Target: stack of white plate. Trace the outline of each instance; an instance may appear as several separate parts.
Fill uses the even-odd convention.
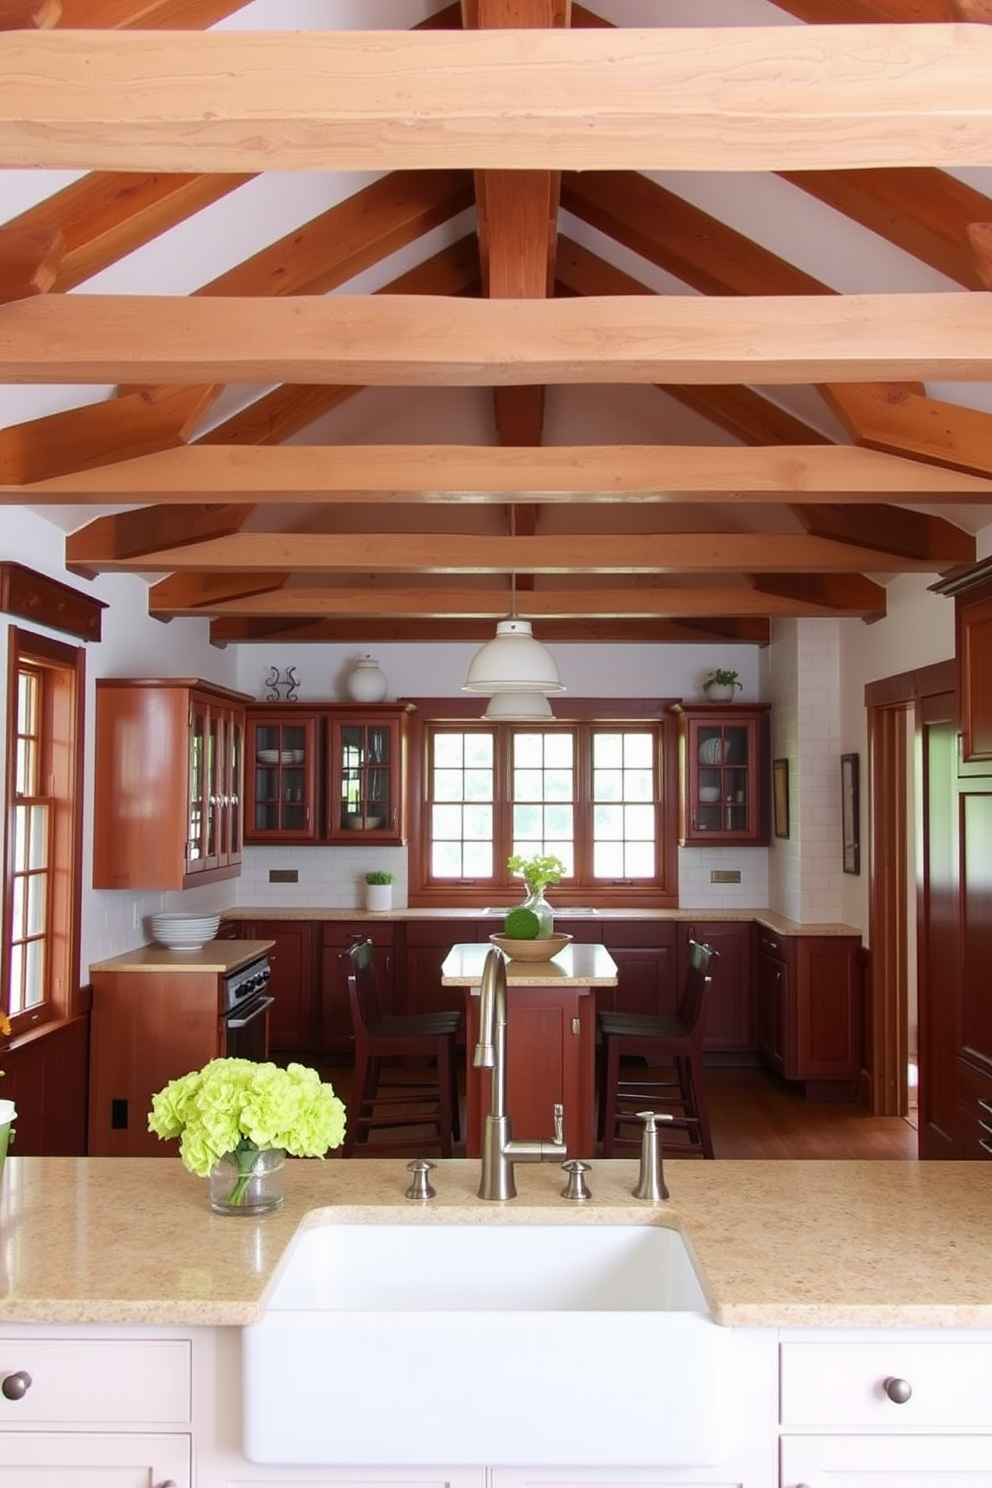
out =
[[[724,758],[724,741],[718,737],[712,737],[704,740],[699,747],[699,761],[706,764],[720,764]]]
[[[155,941],[171,950],[184,951],[198,950],[207,942],[215,938],[219,929],[220,915],[197,915],[181,912],[158,913],[151,917],[152,934]]]

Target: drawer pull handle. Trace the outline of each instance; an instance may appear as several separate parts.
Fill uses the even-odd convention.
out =
[[[0,1391],[7,1400],[18,1401],[25,1396],[32,1383],[32,1378],[27,1371],[22,1370],[5,1376],[0,1387]]]
[[[891,1402],[901,1405],[908,1402],[912,1395],[912,1389],[907,1380],[896,1377],[889,1377],[884,1382],[884,1391]]]

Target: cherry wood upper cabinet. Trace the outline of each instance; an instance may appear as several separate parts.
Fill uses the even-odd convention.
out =
[[[680,800],[679,845],[765,845],[768,840],[768,705],[677,705],[673,708],[679,720]]]
[[[98,679],[96,686],[93,887],[136,890],[177,889],[237,876],[241,870],[245,715],[246,696],[196,679]]]

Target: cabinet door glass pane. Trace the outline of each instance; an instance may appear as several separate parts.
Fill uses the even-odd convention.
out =
[[[745,833],[751,830],[749,795],[750,778],[749,731],[745,725],[714,723],[700,726],[697,733],[697,794],[692,806],[694,826],[701,832]]]
[[[338,768],[339,772],[340,825],[346,830],[368,832],[386,832],[392,827],[394,820],[393,787],[393,731],[387,724],[356,724],[342,725],[340,732]]]

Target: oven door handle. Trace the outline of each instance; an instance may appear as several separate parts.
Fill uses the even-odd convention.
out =
[[[229,1018],[225,1020],[226,1027],[233,1030],[243,1029],[264,1013],[273,1005],[276,1000],[274,996],[266,996],[261,998],[253,1000],[250,1006],[251,1010],[245,1017],[237,1018]]]

